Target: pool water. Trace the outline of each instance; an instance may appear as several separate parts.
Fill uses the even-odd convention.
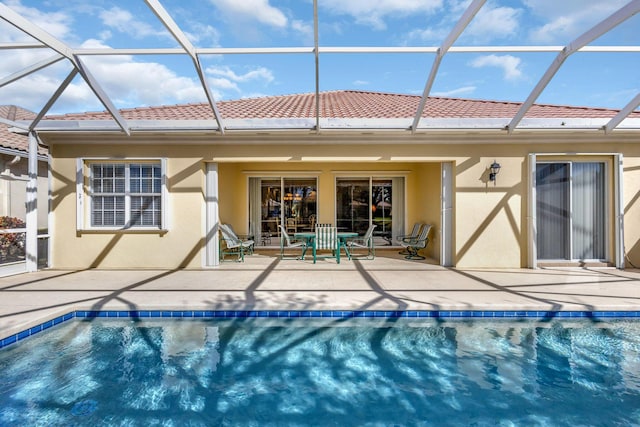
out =
[[[640,426],[640,322],[632,320],[603,322],[583,321],[451,321],[392,319],[293,320],[265,319],[191,320],[97,320],[69,322],[0,351],[0,426],[110,425],[143,426],[573,426]]]

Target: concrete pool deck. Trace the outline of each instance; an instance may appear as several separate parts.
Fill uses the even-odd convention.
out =
[[[422,261],[409,261],[397,255],[397,250],[378,250],[376,260],[344,260],[338,265],[333,259],[319,260],[316,265],[310,260],[280,260],[273,252],[265,251],[246,257],[245,263],[225,262],[218,268],[198,270],[45,270],[0,278],[0,339],[75,310],[507,310],[530,311],[640,311],[640,270],[604,268],[486,269],[459,269],[445,268]]]

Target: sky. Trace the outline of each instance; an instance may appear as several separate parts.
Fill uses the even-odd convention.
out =
[[[314,43],[313,0],[158,0],[196,48],[243,48],[312,47]],[[318,38],[320,47],[439,47],[469,5],[471,0],[318,0]],[[143,0],[0,0],[3,4],[72,48],[175,48],[179,45]],[[630,1],[623,0],[488,0],[453,46],[565,46]],[[207,100],[191,59],[186,55],[124,55],[81,57],[117,108],[202,102]],[[549,52],[483,52],[479,53],[449,53],[445,55],[431,91],[431,96],[523,102],[558,54]],[[579,52],[570,56],[535,102],[539,103],[623,109],[640,91],[640,48],[633,52]],[[315,60],[313,54],[232,54],[199,56],[206,80],[216,101],[265,96],[315,92]],[[430,53],[326,53],[319,55],[320,91],[355,90],[422,95],[435,55]],[[72,69],[66,59],[0,88],[0,105],[13,104],[39,112]],[[53,106],[49,113],[66,113],[106,109],[78,75]],[[0,49],[0,80],[53,55],[50,49]],[[640,14],[636,14],[590,44],[601,46],[640,46]],[[0,44],[34,41],[30,37],[0,19]]]

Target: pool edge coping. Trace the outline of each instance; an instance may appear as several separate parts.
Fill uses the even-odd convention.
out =
[[[640,311],[632,310],[596,310],[592,311],[578,310],[164,310],[92,310],[72,309],[59,315],[55,314],[44,319],[34,320],[35,325],[14,333],[10,333],[7,337],[0,338],[0,350],[60,324],[76,319],[118,318],[123,319],[225,319],[258,318],[302,319],[321,318],[328,319],[367,318],[388,319],[397,318],[451,320],[470,319],[546,320],[561,319],[574,319],[608,320],[619,319],[640,318]]]

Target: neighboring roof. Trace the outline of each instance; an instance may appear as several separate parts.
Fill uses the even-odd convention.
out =
[[[0,147],[21,152],[27,155],[28,151],[28,138],[25,134],[20,134],[9,131],[11,126],[5,123],[0,122]],[[30,121],[36,118],[36,114],[35,113],[17,106],[11,105],[0,105],[0,118],[6,119],[12,121]],[[47,150],[41,147],[38,148],[39,154],[43,155],[47,155]]]
[[[346,90],[320,93],[320,117],[342,119],[386,119],[413,118],[417,111],[421,97],[416,95],[393,94],[387,93]],[[243,99],[217,102],[222,119],[315,118],[315,93]],[[471,118],[512,118],[517,112],[522,103],[437,97],[428,97],[422,118],[443,118],[448,119]],[[178,105],[144,107],[119,110],[124,120],[215,120],[214,115],[208,103],[195,103]],[[599,108],[534,104],[524,117],[531,118],[613,118],[620,110]],[[46,116],[45,120],[113,120],[108,111]],[[628,118],[640,118],[640,112],[632,112]]]
[[[33,120],[37,115],[33,112],[25,109],[14,105],[0,105],[0,117],[6,119],[13,121],[28,120]]]

